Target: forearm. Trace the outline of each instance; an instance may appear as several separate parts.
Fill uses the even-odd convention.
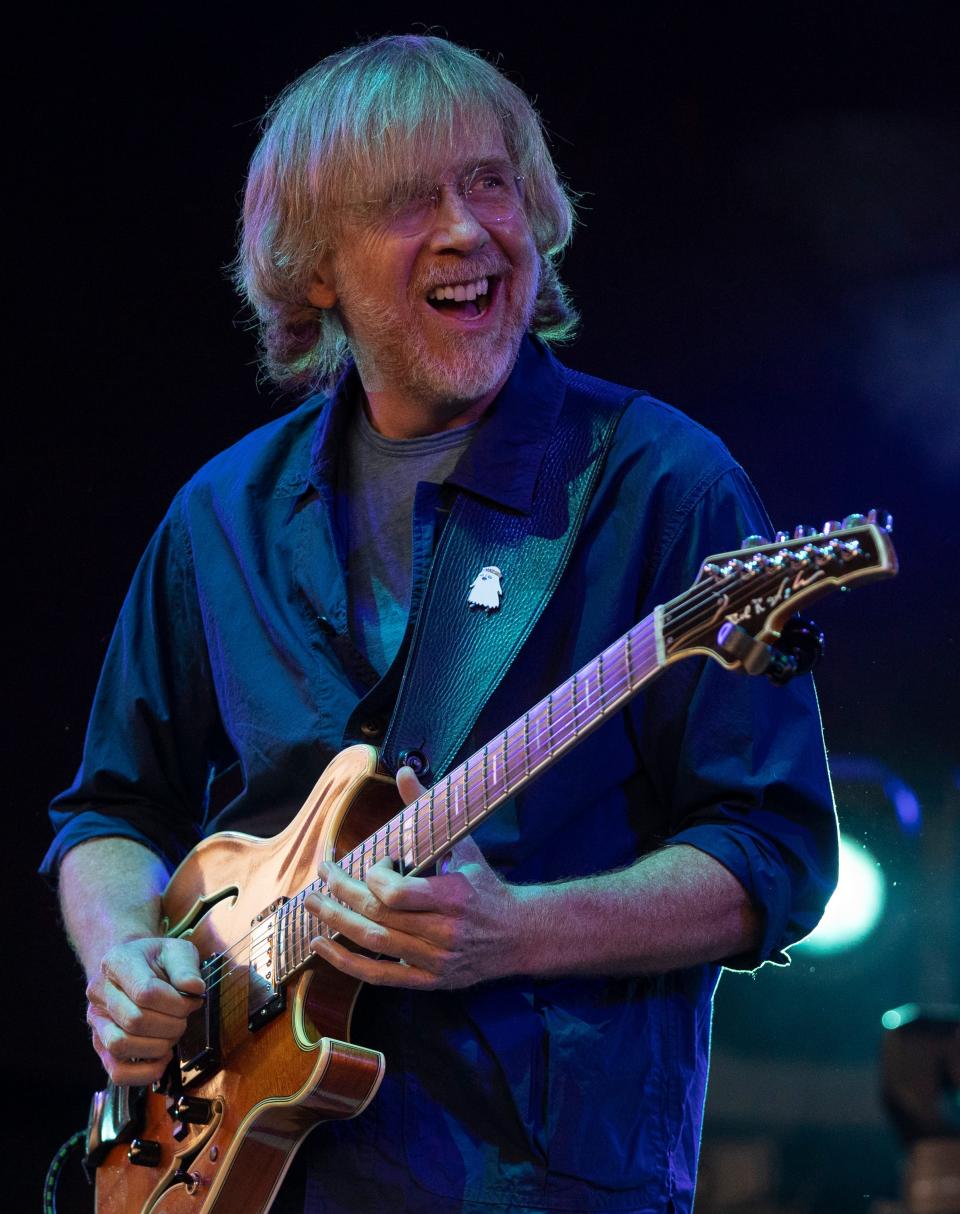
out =
[[[755,947],[761,936],[760,918],[739,881],[719,862],[693,847],[680,845],[658,851],[615,873],[546,885],[512,887],[518,897],[519,915],[515,927],[516,954],[511,963],[511,971],[533,975],[657,973],[734,956]]]
[[[69,851],[61,864],[59,885],[61,909],[70,940],[88,976],[95,974],[102,959],[112,947],[130,940],[160,935],[160,899],[168,879],[166,867],[152,851],[132,840],[115,836],[86,841]]]

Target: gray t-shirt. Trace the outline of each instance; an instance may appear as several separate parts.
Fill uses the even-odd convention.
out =
[[[400,647],[409,614],[412,554],[412,511],[417,485],[423,481],[441,484],[453,470],[474,435],[476,423],[431,435],[407,440],[389,439],[374,431],[362,407],[356,410],[347,436],[348,502],[348,607],[350,635],[378,673],[385,673]]]

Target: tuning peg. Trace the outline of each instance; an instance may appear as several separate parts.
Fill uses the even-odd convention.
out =
[[[768,538],[759,534],[752,534],[743,539],[742,544],[742,548],[749,548],[762,546],[770,543]]]
[[[860,513],[852,513],[843,518],[843,528],[846,529],[864,525],[867,521],[866,516]]]
[[[797,525],[794,529],[793,536],[798,539],[811,537],[817,534],[816,529],[808,525]]]
[[[866,522],[873,524],[878,525],[888,532],[891,532],[893,527],[893,517],[889,512],[873,508],[868,511]]]
[[[783,543],[791,538],[789,532],[778,530],[775,535],[774,540],[775,543]]]
[[[822,530],[822,534],[829,534],[835,531],[842,530],[843,524],[838,520],[828,520],[823,523]]]

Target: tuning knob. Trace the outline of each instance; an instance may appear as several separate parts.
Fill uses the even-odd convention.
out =
[[[867,522],[873,524],[878,525],[888,532],[891,532],[893,527],[893,517],[889,512],[872,507],[867,514]]]
[[[851,528],[863,525],[867,522],[866,516],[860,513],[853,513],[846,516],[843,521],[843,525],[844,529]]]
[[[787,541],[791,538],[790,533],[780,530],[778,530],[775,535],[774,540],[775,543],[783,543]]]
[[[768,538],[759,534],[752,534],[743,539],[742,544],[742,548],[751,548],[766,545],[770,543]]]
[[[796,526],[794,529],[793,536],[798,539],[811,537],[817,534],[816,529],[808,525],[801,525]]]
[[[829,534],[836,531],[842,530],[843,524],[838,520],[828,520],[823,523],[822,530],[822,534]]]

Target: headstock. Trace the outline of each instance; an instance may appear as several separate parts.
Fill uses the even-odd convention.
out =
[[[778,657],[788,642],[780,637],[788,621],[799,609],[836,589],[895,575],[899,564],[890,537],[892,517],[872,509],[867,515],[851,514],[842,521],[828,520],[819,532],[800,526],[790,535],[779,531],[772,542],[761,536],[749,536],[740,550],[712,556],[704,563],[693,587],[665,607],[662,619],[664,645],[668,660],[697,652],[709,654],[727,667],[742,665],[750,673],[766,672],[776,679]],[[796,671],[796,667],[783,673],[784,679]]]

